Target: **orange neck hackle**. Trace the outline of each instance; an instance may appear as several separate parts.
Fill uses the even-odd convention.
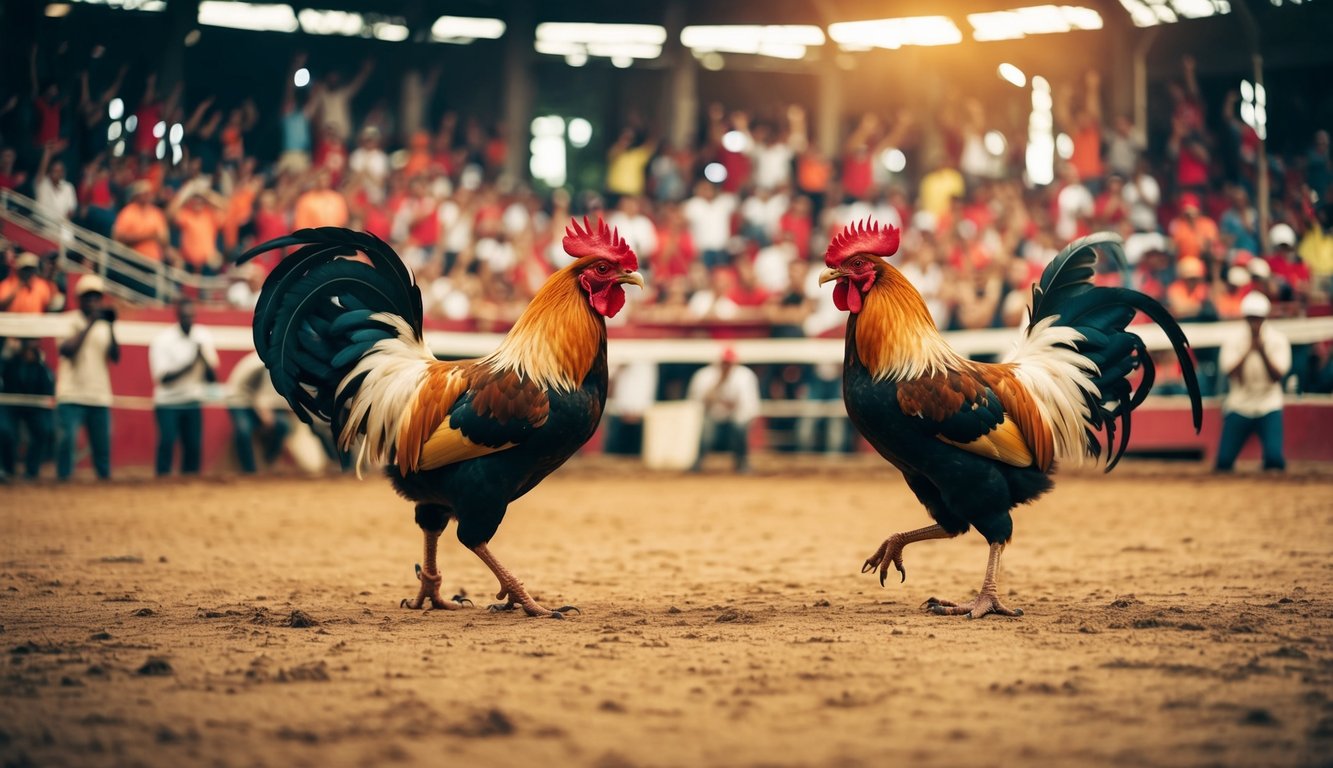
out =
[[[578,387],[591,369],[594,361],[604,348],[606,337],[605,320],[590,307],[588,297],[578,285],[577,274],[581,259],[552,275],[542,287],[516,322],[500,346],[487,360],[497,369],[515,369],[542,386],[568,391]]]
[[[865,295],[861,311],[855,315],[855,341],[857,356],[876,380],[903,380],[945,369],[963,359],[950,349],[935,324],[921,295],[897,269],[885,261],[877,265],[877,278]]]

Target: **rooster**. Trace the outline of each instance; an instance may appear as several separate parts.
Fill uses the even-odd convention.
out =
[[[953,351],[936,327],[920,294],[887,259],[899,249],[899,230],[867,221],[847,226],[829,245],[819,283],[834,282],[834,303],[849,314],[846,333],[843,394],[851,421],[873,447],[898,469],[937,524],[891,535],[863,565],[862,573],[878,570],[882,586],[891,563],[906,581],[902,553],[907,543],[959,536],[975,526],[991,546],[979,596],[962,604],[931,598],[922,606],[938,615],[1023,615],[1000,601],[997,576],[1001,555],[1013,532],[1012,509],[1049,491],[1057,461],[1076,464],[1105,450],[1109,472],[1123,455],[1130,435],[1131,412],[1144,401],[1155,379],[1154,364],[1141,338],[1125,329],[1139,311],[1163,328],[1179,360],[1191,400],[1196,433],[1203,417],[1200,395],[1185,336],[1165,308],[1144,294],[1126,288],[1093,286],[1094,265],[1103,250],[1123,266],[1123,253],[1116,235],[1093,235],[1073,242],[1052,261],[1033,290],[1030,322],[1015,349],[1002,364],[974,363]],[[1137,386],[1129,379],[1138,370]]]
[[[403,607],[455,610],[468,602],[458,595],[447,601],[440,594],[442,578],[436,564],[437,542],[450,520],[457,521],[457,538],[486,564],[501,584],[495,610],[523,609],[527,615],[561,618],[572,606],[551,610],[539,604],[487,547],[510,505],[565,462],[591,437],[601,418],[608,385],[606,324],[625,305],[625,284],[643,287],[635,252],[600,220],[594,228],[586,219],[567,228],[562,246],[575,260],[547,280],[497,349],[484,359],[438,361],[423,340],[421,293],[397,254],[375,236],[337,228],[304,229],[258,246],[240,257],[240,263],[266,251],[302,246],[278,264],[263,286],[254,315],[254,341],[276,387],[303,421],[330,421],[340,450],[357,453],[358,474],[364,462],[384,465],[396,491],[415,504],[416,521],[424,533],[424,565],[418,565],[419,593]]]

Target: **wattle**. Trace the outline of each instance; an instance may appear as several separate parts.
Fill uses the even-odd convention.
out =
[[[853,290],[849,280],[842,279],[835,284],[833,295],[835,306],[842,311],[848,311],[858,314],[862,307],[862,297],[859,290]]]
[[[614,317],[624,306],[626,299],[625,291],[619,283],[612,283],[605,288],[589,294],[590,303],[599,314],[609,318]]]

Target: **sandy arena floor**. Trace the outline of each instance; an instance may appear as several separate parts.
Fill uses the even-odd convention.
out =
[[[476,610],[424,613],[396,607],[414,588],[421,540],[410,510],[383,481],[277,479],[0,488],[0,766],[264,765],[785,766],[1195,765],[1333,765],[1333,478],[1326,471],[1285,478],[1216,478],[1174,466],[1133,464],[1112,475],[1065,475],[1045,501],[1017,513],[1017,538],[1006,553],[1002,595],[1027,616],[973,621],[924,615],[918,607],[927,597],[969,598],[980,582],[987,550],[979,535],[907,548],[908,582],[881,587],[858,567],[886,535],[928,520],[896,474],[880,462],[859,460],[845,469],[775,470],[746,478],[641,474],[627,465],[581,462],[513,506],[493,549],[549,605],[576,603],[583,613],[563,622]],[[496,588],[487,570],[448,534],[443,560],[446,595],[463,588],[483,607]]]

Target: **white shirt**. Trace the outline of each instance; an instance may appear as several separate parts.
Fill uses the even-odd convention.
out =
[[[185,374],[169,383],[162,383],[163,376],[181,369],[202,352],[205,359],[216,370],[219,363],[211,332],[195,324],[187,336],[176,323],[154,338],[149,347],[149,358],[150,372],[154,381],[154,402],[159,405],[177,405],[201,402],[205,398],[207,384],[203,366],[197,363]]]
[[[350,154],[348,162],[349,169],[354,173],[364,175],[382,190],[390,171],[388,155],[381,149],[359,147]]]
[[[753,165],[753,179],[757,188],[770,190],[790,185],[794,152],[786,143],[777,143],[762,145],[756,142],[751,153]]]
[[[112,393],[107,356],[112,334],[110,324],[104,321],[96,321],[85,337],[83,343],[72,360],[62,354],[59,358],[55,395],[58,403],[66,403],[96,406],[110,406],[112,402]],[[71,332],[62,342],[78,334],[88,325],[88,320],[80,310],[66,314],[70,318]]]
[[[634,250],[640,261],[651,266],[652,257],[656,254],[659,244],[656,228],[651,219],[645,215],[639,214],[631,216],[616,210],[608,218],[608,224],[616,229],[630,247]]]
[[[1094,212],[1094,200],[1088,189],[1080,184],[1069,184],[1058,193],[1057,204],[1059,214],[1056,226],[1056,232],[1059,238],[1067,241],[1076,238],[1078,231],[1078,219],[1089,216]]]
[[[606,407],[607,413],[625,416],[642,416],[655,402],[658,383],[658,364],[652,361],[636,361],[622,366],[613,374],[611,392],[607,399]]]
[[[253,352],[236,363],[227,379],[227,406],[237,408],[261,408],[270,410],[286,408],[286,402],[273,386],[269,373],[257,352]]]
[[[68,180],[62,180],[57,184],[53,184],[48,177],[43,176],[35,181],[35,200],[39,208],[48,215],[58,219],[68,220],[76,210],[78,206],[77,195],[75,188]]]
[[[691,235],[698,251],[717,251],[724,250],[731,235],[731,217],[736,208],[736,198],[730,194],[719,194],[710,201],[696,196],[686,201],[682,208],[682,212],[689,224]]]
[[[721,364],[712,364],[696,372],[689,383],[687,397],[691,400],[704,402],[706,394],[713,393],[713,402],[705,407],[705,415],[709,420],[742,424],[749,422],[759,414],[760,402],[760,392],[758,378],[752,370],[742,365],[733,365],[725,381],[719,382],[722,370]]]
[[[1161,196],[1160,187],[1155,178],[1148,174],[1143,174],[1125,183],[1122,192],[1123,201],[1130,207],[1128,218],[1136,230],[1148,232],[1158,231],[1157,209]]]
[[[1243,358],[1244,362],[1238,378],[1228,378],[1230,388],[1223,402],[1224,411],[1250,418],[1257,418],[1283,408],[1283,395],[1281,379],[1272,382],[1260,354],[1251,350],[1251,337],[1248,325],[1236,329],[1222,345],[1219,356],[1219,365],[1223,373],[1229,373]],[[1287,338],[1266,322],[1260,331],[1263,347],[1269,360],[1280,374],[1285,375],[1291,364],[1291,348]]]
[[[787,196],[778,194],[770,196],[766,200],[757,195],[747,198],[741,205],[741,217],[750,225],[758,228],[771,240],[775,239],[779,228],[781,218],[790,206]]]

